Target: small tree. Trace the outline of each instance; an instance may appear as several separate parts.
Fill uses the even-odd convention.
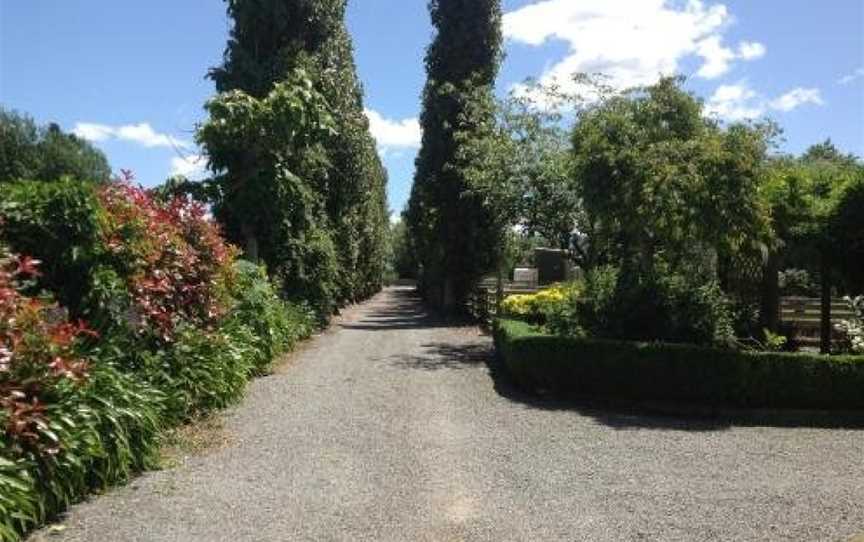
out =
[[[582,208],[573,178],[570,145],[562,111],[538,102],[538,96],[548,103],[555,102],[557,97],[552,89],[536,86],[529,92],[511,93],[505,100],[479,99],[472,101],[472,108],[465,112],[466,124],[473,127],[472,131],[459,132],[455,135],[460,144],[458,156],[465,165],[465,174],[471,190],[482,198],[504,228],[515,229],[527,237],[538,235],[558,248],[569,249],[574,229],[584,228]]]

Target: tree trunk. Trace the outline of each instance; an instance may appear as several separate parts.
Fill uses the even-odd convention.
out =
[[[259,263],[259,247],[257,238],[254,233],[253,229],[249,224],[245,222],[241,224],[241,230],[244,240],[244,255],[246,259],[254,263]]]
[[[780,321],[780,302],[779,279],[780,255],[773,251],[769,256],[764,268],[762,287],[762,296],[760,312],[760,325],[762,329],[766,329],[774,333],[779,333]]]
[[[824,354],[830,354],[831,350],[832,327],[831,324],[831,295],[830,264],[828,256],[823,249],[821,256],[821,310],[820,333],[820,351]]]

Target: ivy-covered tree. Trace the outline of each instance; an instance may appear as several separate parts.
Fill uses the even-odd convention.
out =
[[[58,125],[53,123],[39,128],[30,117],[0,107],[0,182],[18,180],[54,181],[66,176],[85,181],[104,182],[110,178],[111,170],[105,155],[85,140],[74,135],[63,132]]]
[[[222,66],[214,69],[210,73],[219,91],[240,89],[252,96],[262,98],[294,69],[304,69],[312,81],[314,87],[325,99],[334,121],[334,130],[322,144],[327,166],[318,170],[298,172],[322,198],[326,212],[325,224],[321,226],[335,245],[340,268],[336,297],[343,302],[368,296],[381,286],[385,259],[384,250],[387,232],[386,179],[363,109],[362,91],[356,72],[351,41],[344,22],[346,0],[228,0],[228,13],[234,23]]]
[[[427,83],[423,95],[422,127],[424,132],[406,217],[420,262],[420,284],[423,295],[430,304],[452,312],[462,310],[473,286],[483,274],[495,269],[503,243],[503,232],[492,210],[481,197],[470,191],[466,171],[470,164],[459,152],[460,142],[457,133],[469,138],[472,130],[485,121],[467,113],[473,100],[484,100],[491,96],[501,57],[501,0],[431,0],[429,6],[432,22],[437,32],[426,54]]]
[[[337,293],[336,282],[339,271],[336,267],[335,248],[327,228],[325,202],[317,188],[308,181],[320,177],[327,166],[323,143],[332,130],[333,122],[325,101],[302,70],[298,70],[283,82],[276,83],[266,97],[258,99],[239,90],[222,93],[207,103],[209,118],[199,129],[197,139],[206,151],[211,169],[221,176],[221,193],[215,209],[216,215],[226,226],[226,233],[231,240],[241,244],[250,259],[264,261],[272,274],[280,280],[284,291],[291,298],[310,301],[323,317],[334,308]]]

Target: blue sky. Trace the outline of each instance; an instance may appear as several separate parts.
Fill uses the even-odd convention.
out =
[[[527,77],[551,80],[577,70],[609,72],[618,86],[650,82],[662,73],[678,72],[688,76],[688,88],[705,98],[711,113],[729,120],[770,116],[785,129],[784,151],[795,153],[830,136],[841,149],[864,156],[864,1],[760,0],[691,1],[675,0],[504,0],[507,54],[497,86],[502,94]],[[203,165],[191,143],[196,123],[203,119],[202,105],[214,90],[204,74],[220,61],[229,27],[222,2],[215,0],[150,0],[144,3],[109,0],[0,0],[0,104],[31,114],[40,123],[52,121],[85,136],[106,152],[114,169],[133,169],[143,185],[159,184],[173,171],[193,173]],[[419,98],[425,79],[423,55],[432,33],[424,0],[349,0],[348,24],[355,42],[357,64],[366,92],[366,104],[390,177],[390,207],[400,211],[408,196],[419,137]]]

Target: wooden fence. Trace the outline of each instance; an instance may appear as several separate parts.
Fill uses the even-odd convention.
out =
[[[515,294],[529,294],[537,292],[539,288],[536,282],[516,281],[502,281],[500,293],[498,281],[495,277],[485,279],[479,283],[469,301],[469,310],[476,319],[485,325],[490,325],[497,313],[500,301],[507,296]]]
[[[820,298],[796,297],[781,297],[780,320],[784,327],[791,328],[792,335],[791,339],[802,345],[809,346],[819,346],[821,330],[821,302]],[[841,321],[853,318],[854,314],[844,299],[832,298],[831,308],[832,340],[842,340],[844,336],[836,330],[836,325]]]

